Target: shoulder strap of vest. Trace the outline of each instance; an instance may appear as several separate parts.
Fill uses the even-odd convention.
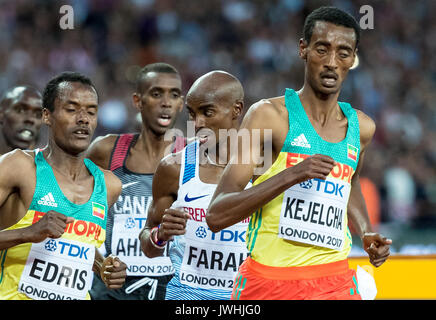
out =
[[[107,199],[107,192],[104,174],[96,164],[89,159],[84,159],[85,164],[88,169],[93,176],[96,181],[94,185],[97,189],[96,192],[93,192],[93,195],[99,194],[103,194],[105,202]]]
[[[184,184],[194,178],[196,174],[197,158],[198,146],[198,142],[196,141],[187,145],[185,149],[184,150],[184,157],[182,157],[182,161],[180,174],[182,178],[181,184]]]
[[[360,140],[360,132],[359,121],[356,109],[353,108],[349,103],[343,102],[338,102],[341,107],[342,110],[346,116],[348,120],[348,130],[350,133],[350,140],[346,142],[352,145],[352,146],[357,148],[357,156],[356,163],[358,163],[360,154],[360,147],[361,149]]]
[[[110,161],[109,169],[112,171],[122,166],[129,150],[129,148],[132,142],[135,137],[135,134],[122,134],[118,136],[113,149]]]

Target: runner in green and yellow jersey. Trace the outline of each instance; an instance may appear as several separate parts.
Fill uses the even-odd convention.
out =
[[[360,27],[353,17],[337,8],[323,7],[312,12],[306,19],[304,27],[304,38],[300,40],[299,54],[305,63],[304,87],[297,92],[287,88],[284,96],[262,100],[251,107],[244,118],[241,128],[251,133],[260,132],[260,144],[253,143],[249,153],[250,161],[245,164],[240,161],[248,152],[241,146],[238,153],[232,157],[224,172],[210,205],[207,217],[208,226],[215,232],[251,216],[247,234],[247,245],[250,255],[241,266],[234,283],[232,299],[361,299],[354,269],[349,269],[347,258],[351,248],[351,238],[347,224],[349,218],[361,236],[364,249],[368,252],[371,263],[378,267],[388,258],[391,241],[372,231],[359,183],[359,173],[363,164],[364,155],[375,131],[375,122],[362,112],[351,107],[348,103],[338,102],[341,86],[355,60],[360,34]],[[264,160],[270,158],[272,164],[260,172],[261,155]],[[254,180],[252,189],[243,190],[250,178]],[[269,155],[267,146],[272,146]]]
[[[66,72],[52,79],[47,85],[43,94],[43,121],[49,128],[49,140],[46,148],[29,151],[16,150],[5,154],[0,159],[0,206],[6,205],[13,194],[22,204],[23,210],[0,211],[0,299],[15,299],[19,300],[36,299],[52,300],[89,299],[88,291],[92,283],[93,271],[99,272],[108,287],[117,289],[124,283],[126,265],[114,256],[103,259],[95,249],[104,242],[108,208],[115,202],[121,191],[121,182],[109,171],[99,169],[92,161],[84,158],[97,124],[98,95],[91,81],[79,73]]]

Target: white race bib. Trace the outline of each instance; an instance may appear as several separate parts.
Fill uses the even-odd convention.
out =
[[[350,190],[350,184],[341,180],[333,178],[327,178],[326,180],[316,179],[312,179],[293,186],[284,192],[284,196],[280,216],[278,236],[284,239],[295,241],[302,243],[333,249],[338,251],[342,250],[344,242],[344,235],[347,207]]]
[[[58,239],[51,239],[49,238],[41,242],[32,244],[19,284],[18,290],[32,299],[39,300],[84,300],[92,284],[93,274],[92,268],[94,263],[95,247],[89,244],[62,238]]]
[[[245,244],[245,235],[248,223],[239,223],[218,232],[214,233],[209,229],[206,222],[189,219],[187,223],[185,238],[186,243],[180,271],[180,279],[181,283],[195,288],[228,290],[231,291],[233,287],[233,282],[240,265],[246,258],[248,254]]]
[[[160,276],[173,274],[174,270],[170,258],[164,253],[163,257],[149,258],[142,252],[140,242],[138,236],[145,224],[146,220],[144,217],[132,214],[115,214],[112,241],[112,252],[120,258],[127,266],[127,270],[126,271],[128,276]]]

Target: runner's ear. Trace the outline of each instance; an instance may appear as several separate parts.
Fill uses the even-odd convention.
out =
[[[50,127],[51,126],[50,117],[50,112],[47,108],[43,108],[42,120],[44,124],[45,124]]]
[[[242,101],[238,101],[234,104],[233,109],[233,120],[234,120],[240,117],[242,113],[243,107],[243,103]]]
[[[134,94],[133,92],[132,98],[133,104],[135,108],[139,111],[141,111],[141,98],[140,94],[135,92]]]
[[[299,55],[301,59],[306,60],[307,58],[307,45],[308,47],[307,41],[305,41],[302,37],[299,41]]]

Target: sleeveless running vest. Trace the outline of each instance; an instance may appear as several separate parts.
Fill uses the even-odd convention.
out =
[[[105,252],[101,252],[105,256],[111,254],[118,256],[127,266],[127,277],[123,288],[116,290],[108,290],[99,279],[95,279],[91,294],[93,299],[109,299],[108,294],[119,299],[142,299],[142,295],[146,295],[149,300],[153,300],[158,289],[157,299],[160,295],[156,276],[166,284],[169,279],[163,276],[170,276],[175,272],[166,250],[163,257],[149,258],[142,252],[138,236],[146,223],[148,209],[152,199],[152,188],[153,174],[147,174],[132,172],[126,166],[126,161],[131,148],[137,141],[139,134],[121,134],[117,138],[111,155],[109,169],[122,181],[122,191],[116,203],[109,209],[105,247]],[[184,139],[176,139],[173,149],[181,149],[185,146]]]
[[[332,157],[337,163],[326,180],[312,179],[293,186],[258,210],[251,217],[247,235],[247,246],[252,258],[256,261],[267,266],[284,267],[315,265],[333,262],[346,259],[351,249],[352,241],[347,224],[347,206],[351,185],[351,180],[358,163],[360,151],[360,134],[357,113],[348,103],[337,102],[348,120],[348,127],[345,139],[338,143],[331,143],[324,140],[319,136],[313,127],[300,101],[298,94],[293,89],[286,89],[285,102],[289,117],[289,128],[285,142],[278,157],[271,167],[252,184],[257,185],[287,168],[293,166],[314,154],[324,154]]]
[[[248,219],[225,229],[217,233],[213,233],[208,227],[205,219],[208,207],[217,185],[204,183],[200,180],[199,169],[199,144],[197,141],[188,145],[184,150],[182,157],[179,182],[178,197],[171,207],[180,208],[191,215],[191,219],[187,221],[186,232],[184,236],[175,236],[174,240],[170,242],[169,254],[175,268],[175,274],[167,286],[166,300],[226,300],[230,299],[234,279],[239,267],[248,255],[245,243],[245,236],[248,224]]]
[[[108,208],[107,201],[107,191],[103,173],[90,159],[84,159],[84,163],[94,178],[94,187],[90,199],[85,204],[75,204],[68,200],[62,192],[57,182],[52,169],[43,157],[43,153],[39,150],[35,150],[36,180],[36,187],[31,204],[24,217],[14,225],[5,230],[12,230],[28,227],[43,217],[46,212],[53,210],[74,218],[74,222],[68,224],[62,237],[58,239],[48,238],[39,243],[25,243],[0,251],[0,300],[8,299],[27,300],[31,299],[44,300],[60,300],[89,299],[88,291],[92,283],[93,275],[92,269],[96,247],[100,247],[104,243]]]
[[[142,252],[138,236],[140,232],[145,225],[147,217],[147,212],[152,199],[152,186],[153,174],[144,174],[132,172],[126,167],[125,163],[131,147],[136,141],[140,134],[124,134],[119,136],[114,147],[110,163],[110,170],[122,181],[122,191],[116,203],[109,209],[108,224],[108,234],[105,243],[105,247],[108,254],[114,254],[127,264],[127,273],[128,277],[134,276],[136,277],[169,275],[174,272],[171,261],[168,256],[159,257],[150,259]]]

